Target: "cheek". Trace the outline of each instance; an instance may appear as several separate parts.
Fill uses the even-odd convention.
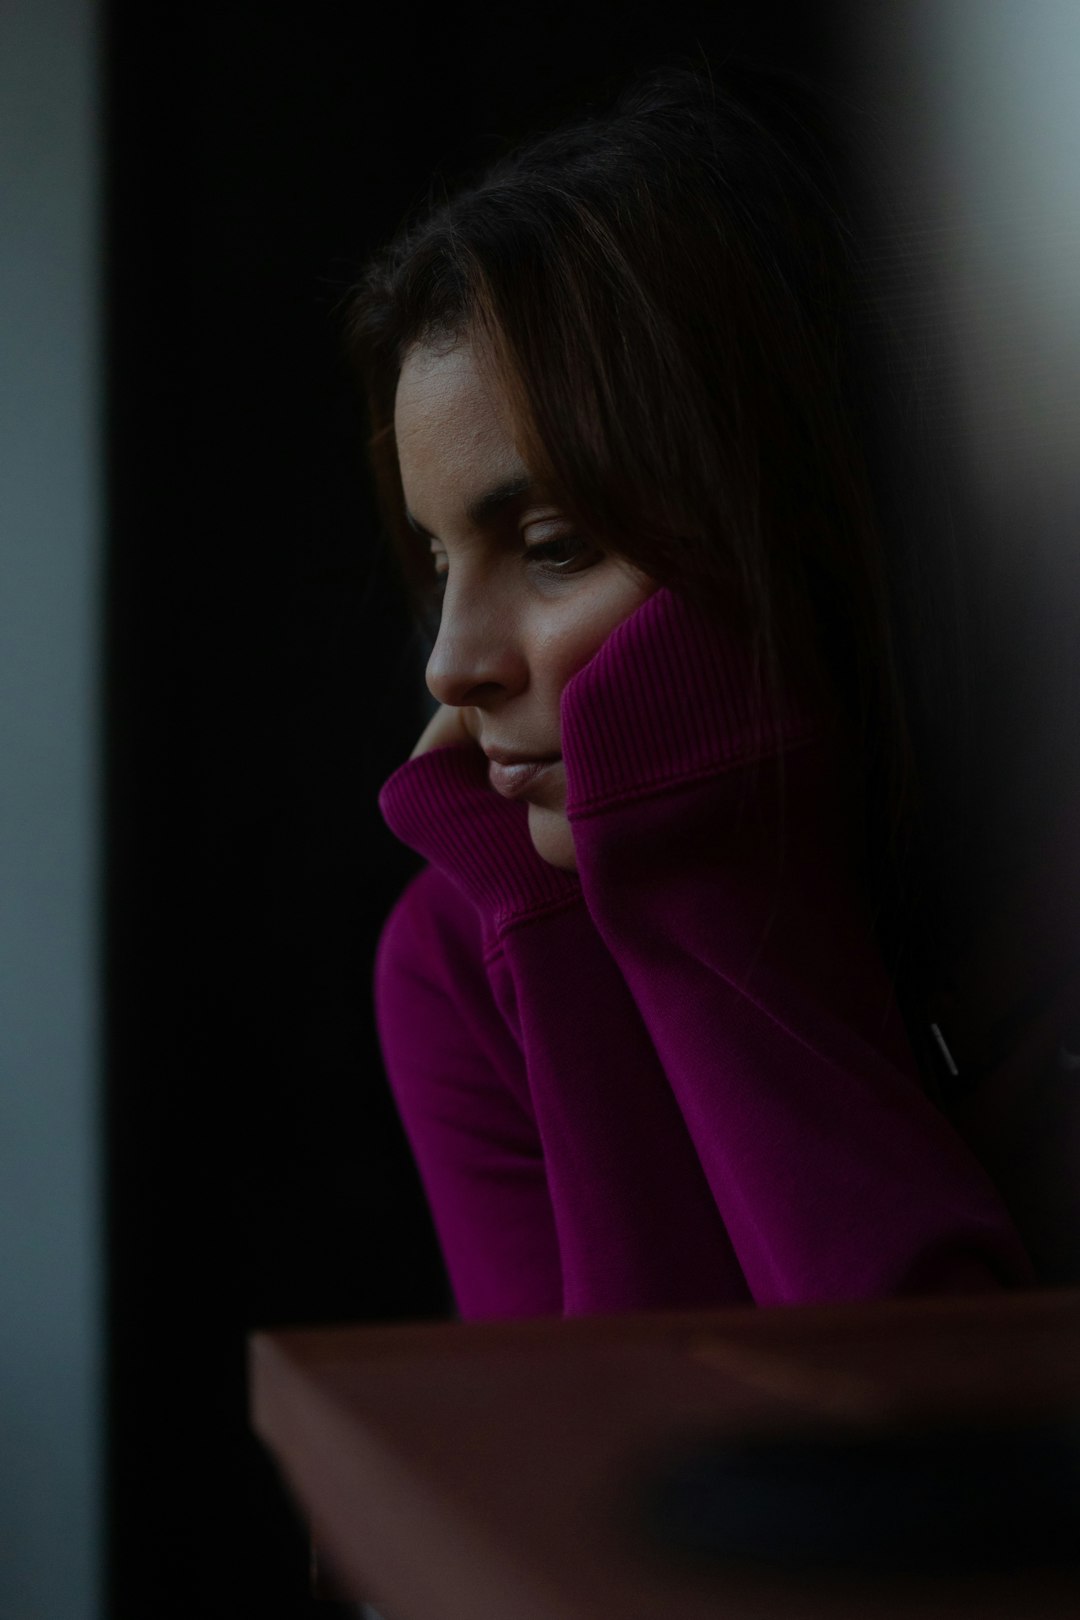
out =
[[[585,599],[575,604],[576,611],[564,611],[537,647],[539,666],[543,668],[547,683],[560,693],[572,677],[592,659],[614,629],[633,613],[655,588],[630,582],[621,574],[613,580],[606,581]]]

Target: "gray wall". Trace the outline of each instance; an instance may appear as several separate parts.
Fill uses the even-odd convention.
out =
[[[101,1132],[99,1042],[100,725],[101,393],[100,367],[99,159],[96,15],[90,0],[3,0],[0,15],[0,1098],[0,1620],[89,1620],[100,1615],[102,1483]]]

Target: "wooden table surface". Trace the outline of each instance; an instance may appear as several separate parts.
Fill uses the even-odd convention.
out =
[[[944,1300],[483,1323],[428,1323],[264,1332],[249,1341],[252,1420],[350,1596],[373,1603],[386,1620],[909,1620],[1078,1620],[1080,1577],[1067,1570],[927,1577],[791,1576],[760,1568],[693,1569],[648,1545],[634,1529],[632,1493],[646,1465],[684,1436],[786,1435],[828,1422],[873,1431],[903,1422],[1077,1418],[1080,1413],[1080,1290],[1064,1289]]]

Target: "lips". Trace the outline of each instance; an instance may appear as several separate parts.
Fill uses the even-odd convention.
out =
[[[513,798],[525,793],[535,783],[560,762],[556,760],[530,761],[508,765],[501,764],[493,760],[489,762],[489,780],[492,787],[503,796]]]

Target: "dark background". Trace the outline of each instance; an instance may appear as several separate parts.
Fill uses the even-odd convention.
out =
[[[114,0],[107,14],[108,582],[108,1161],[110,1256],[111,1620],[324,1614],[309,1599],[306,1538],[271,1464],[246,1426],[245,1335],[265,1326],[448,1316],[452,1306],[422,1193],[387,1090],[373,1025],[370,984],[374,945],[388,909],[419,862],[381,823],[377,789],[408,754],[426,718],[420,650],[379,540],[364,459],[362,409],[341,348],[341,299],[364,259],[424,196],[436,169],[448,179],[496,155],[501,143],[613,89],[626,73],[679,51],[745,52],[842,83],[846,7],[804,4],[471,6],[420,19],[420,8],[349,5],[162,4]]]

